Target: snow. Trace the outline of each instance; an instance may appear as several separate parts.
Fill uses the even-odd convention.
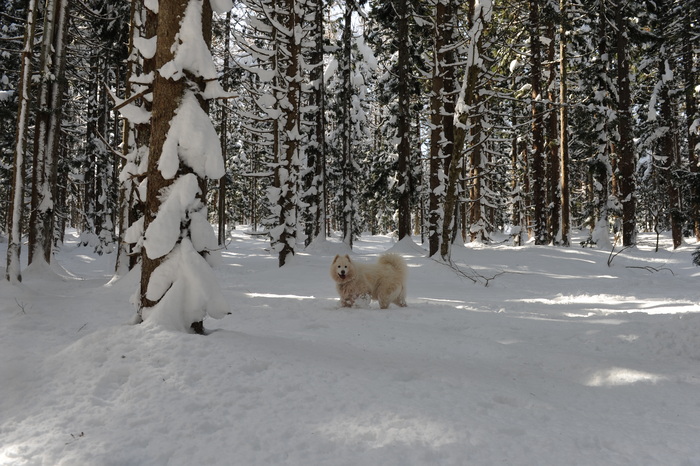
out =
[[[175,115],[172,119],[170,125],[158,164],[159,169],[165,179],[173,179],[180,167],[180,159],[198,175],[203,178],[218,179],[224,175],[225,171],[220,142],[213,124],[208,114],[203,110],[192,91],[187,90],[184,95]]]
[[[149,258],[154,259],[162,257],[173,249],[181,234],[180,225],[186,222],[185,216],[201,208],[201,201],[196,197],[201,193],[198,179],[194,174],[190,173],[181,176],[175,180],[171,186],[164,188],[166,192],[162,193],[163,201],[155,217],[146,229],[143,242]],[[129,238],[133,239],[139,229],[143,229],[143,225],[137,225],[131,227],[127,232]],[[202,219],[198,217],[191,217],[189,221],[194,222]],[[200,227],[196,231],[203,231]]]
[[[135,36],[133,39],[134,47],[138,49],[142,56],[146,59],[151,59],[155,56],[157,43],[157,37],[146,38],[139,36]]]
[[[191,323],[201,321],[208,315],[220,319],[228,314],[230,308],[220,291],[216,276],[208,263],[194,248],[189,238],[183,238],[168,256],[165,261],[153,271],[146,295],[148,299],[159,302],[151,308],[143,308],[143,321],[157,323],[162,328],[183,332],[187,331]]]
[[[202,0],[191,0],[188,4],[178,33],[175,38],[175,42],[172,47],[174,51],[174,59],[163,65],[159,71],[164,78],[177,80],[181,78],[185,71],[189,71],[195,75],[204,78],[205,80],[216,79],[218,75],[209,49],[202,35]]]
[[[138,271],[111,282],[114,256],[77,247],[79,233],[69,230],[52,266],[25,270],[20,285],[0,281],[0,464],[23,465],[228,464],[263,465],[449,465],[534,464],[601,465],[700,465],[700,363],[699,268],[692,265],[690,254],[697,244],[685,244],[673,252],[667,235],[654,253],[655,236],[640,234],[640,246],[618,253],[608,267],[609,250],[573,247],[482,245],[453,246],[454,269],[426,257],[424,249],[409,241],[396,242],[388,236],[364,236],[355,242],[354,259],[365,262],[388,250],[404,255],[410,267],[408,307],[340,309],[328,268],[334,254],[348,251],[337,239],[317,240],[280,270],[265,238],[247,235],[236,229],[213,275],[181,277],[191,288],[179,297],[199,306],[211,283],[218,283],[232,314],[220,320],[205,319],[208,336],[193,335],[149,324],[131,325],[135,311],[127,302],[138,287]]]

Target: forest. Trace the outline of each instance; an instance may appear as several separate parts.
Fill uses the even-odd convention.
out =
[[[0,0],[0,257],[0,394],[0,465],[388,465],[700,465],[700,293],[700,116],[699,112],[700,0]],[[339,254],[366,265],[389,251],[406,262],[406,300],[380,310],[376,301],[344,308],[328,269]]]
[[[4,0],[0,21],[0,151],[0,230],[8,242],[6,280],[21,282],[19,259],[24,243],[29,262],[49,262],[67,227],[79,230],[81,244],[99,254],[113,254],[116,275],[141,266],[141,309],[156,309],[176,279],[166,265],[175,257],[186,258],[202,281],[209,277],[208,256],[224,245],[236,224],[250,225],[252,235],[266,235],[280,266],[316,239],[338,234],[349,247],[365,232],[418,237],[430,254],[448,262],[454,241],[490,243],[495,232],[506,233],[512,245],[572,246],[572,229],[588,231],[581,247],[634,246],[638,232],[670,232],[676,248],[687,238],[700,241],[700,117],[698,113],[700,37],[699,0],[391,0],[178,0],[159,7],[157,1]],[[200,306],[205,314],[222,312],[215,298]]]

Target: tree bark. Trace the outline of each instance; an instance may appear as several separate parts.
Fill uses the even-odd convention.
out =
[[[617,83],[618,99],[617,114],[619,139],[618,146],[618,168],[619,172],[618,183],[619,194],[622,207],[622,230],[623,246],[630,246],[634,244],[636,239],[636,209],[635,188],[636,184],[634,176],[635,164],[634,150],[632,144],[632,137],[631,94],[629,76],[630,71],[628,53],[628,43],[626,19],[622,7],[617,7],[615,15],[617,58]]]
[[[442,235],[442,224],[444,215],[442,209],[445,194],[447,163],[451,160],[454,143],[453,121],[455,108],[454,101],[454,54],[452,50],[454,19],[454,6],[451,0],[438,0],[435,9],[435,23],[433,53],[433,69],[431,103],[431,134],[429,188],[428,236],[430,257],[439,252]]]
[[[12,283],[17,283],[22,281],[20,259],[22,236],[22,224],[24,213],[24,180],[26,169],[26,160],[27,138],[31,100],[30,90],[31,86],[33,46],[34,41],[37,6],[36,0],[31,0],[27,6],[27,21],[25,29],[23,48],[21,54],[21,61],[20,80],[18,86],[18,105],[14,159],[12,174],[12,181],[8,220],[8,243],[6,269],[6,279]]]
[[[148,179],[144,215],[144,232],[155,219],[162,202],[161,198],[162,190],[172,184],[175,179],[165,179],[158,166],[163,147],[172,119],[184,93],[186,83],[184,79],[174,80],[163,77],[160,73],[156,71],[153,86],[153,102],[151,123],[149,155],[147,175]],[[166,8],[161,8],[158,14],[157,29],[158,42],[155,57],[155,70],[159,69],[175,57],[171,46],[174,42],[189,0],[173,0]],[[162,262],[165,256],[154,258],[149,257],[147,249],[144,245],[141,256],[142,264],[140,287],[140,300],[139,317],[143,308],[153,307],[158,302],[148,299],[147,294],[148,286],[153,273]]]
[[[39,89],[38,107],[35,128],[33,169],[29,244],[28,259],[30,263],[40,257],[47,263],[51,261],[53,242],[54,208],[58,152],[62,115],[61,107],[65,80],[65,37],[69,4],[69,0],[47,0],[45,11],[40,67],[41,81]]]
[[[354,239],[355,195],[353,187],[354,179],[354,163],[352,149],[351,97],[352,93],[351,73],[352,63],[352,25],[353,3],[348,3],[345,7],[342,36],[341,78],[343,87],[343,94],[340,98],[341,116],[340,126],[342,146],[342,191],[341,198],[342,228],[343,242],[352,248]]]
[[[682,33],[683,81],[686,118],[687,159],[691,174],[690,199],[691,224],[696,240],[700,242],[700,173],[698,147],[700,140],[698,136],[698,128],[693,129],[693,125],[698,116],[698,108],[695,93],[695,87],[697,83],[697,68],[694,64],[695,53],[692,32],[692,21],[694,17],[690,8],[684,11],[684,16]]]
[[[286,0],[285,11],[286,20],[285,29],[290,32],[286,45],[287,55],[283,60],[285,72],[283,81],[286,85],[285,94],[286,103],[282,108],[284,119],[282,143],[279,152],[280,159],[276,165],[275,174],[275,186],[280,189],[279,202],[280,215],[277,223],[281,229],[277,246],[279,267],[284,266],[288,258],[294,254],[294,247],[296,240],[297,217],[296,206],[296,185],[298,174],[300,142],[300,125],[301,119],[300,110],[301,88],[300,66],[301,58],[301,37],[297,36],[301,22],[295,0]]]
[[[398,147],[398,188],[399,192],[398,211],[398,232],[399,240],[411,235],[411,219],[410,198],[412,189],[410,159],[411,146],[410,141],[410,91],[409,87],[410,71],[410,51],[408,46],[403,46],[398,48],[398,105],[397,130],[399,142]],[[395,5],[398,18],[398,37],[409,38],[408,15],[408,0],[396,0]]]
[[[569,155],[568,120],[567,45],[566,37],[568,16],[567,15],[567,0],[560,0],[560,12],[561,16],[559,36],[560,38],[559,49],[560,53],[559,60],[560,81],[559,110],[559,126],[560,130],[559,151],[560,176],[559,185],[561,208],[560,206],[561,244],[565,246],[570,246],[570,188],[569,181],[570,177],[569,172],[570,168]]]
[[[541,92],[542,58],[540,35],[540,13],[538,0],[530,0],[529,20],[530,38],[531,84],[532,88],[531,95],[532,143],[531,159],[534,214],[534,236],[536,245],[543,245],[548,244],[546,206],[546,191],[547,191],[545,154],[544,147],[544,107]]]

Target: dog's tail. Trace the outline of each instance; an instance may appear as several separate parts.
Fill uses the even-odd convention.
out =
[[[377,261],[381,264],[390,266],[395,269],[396,273],[402,277],[406,277],[407,273],[407,266],[404,260],[400,255],[393,253],[388,253],[381,256]]]

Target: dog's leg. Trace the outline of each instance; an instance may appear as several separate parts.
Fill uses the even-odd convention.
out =
[[[354,299],[350,298],[343,298],[345,299],[341,299],[341,307],[347,307],[349,308],[353,306],[354,304]]]
[[[406,300],[406,292],[405,287],[401,287],[400,293],[394,302],[399,306],[402,307],[407,307]]]
[[[390,303],[396,301],[399,290],[393,289],[386,292],[386,290],[381,290],[378,294],[377,299],[379,302],[381,309],[387,309]]]

